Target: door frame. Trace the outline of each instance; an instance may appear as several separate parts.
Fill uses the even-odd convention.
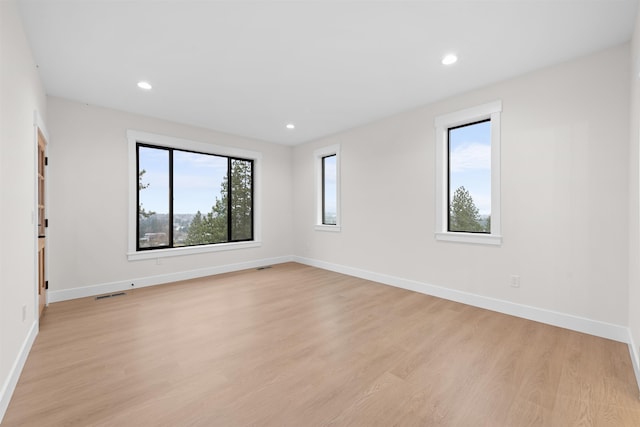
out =
[[[38,162],[39,132],[44,138],[46,143],[45,148],[45,156],[48,156],[48,152],[50,145],[50,139],[44,121],[38,111],[35,109],[33,124],[33,145],[34,153],[33,160],[34,194],[32,217],[32,222],[34,237],[34,246],[33,250],[34,258],[34,300],[33,320],[39,323],[39,296],[38,292],[39,286],[39,269],[38,258],[39,252],[38,247],[39,241],[38,237],[39,233],[38,226],[38,198],[39,194],[37,175],[38,177]],[[49,277],[49,244],[45,244],[45,263],[44,267],[45,273],[45,278]],[[45,179],[45,206],[49,208],[49,180]],[[48,293],[45,292],[45,307],[48,306]],[[47,168],[45,168],[45,177],[47,176]],[[47,211],[45,209],[45,217]]]

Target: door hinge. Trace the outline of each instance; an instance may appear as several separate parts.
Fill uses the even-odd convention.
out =
[[[48,157],[45,157],[44,162],[45,166],[48,166]]]
[[[47,227],[49,226],[48,219],[45,219],[45,228],[49,228]]]
[[[48,290],[49,288],[49,286],[48,281],[45,281],[45,289]]]

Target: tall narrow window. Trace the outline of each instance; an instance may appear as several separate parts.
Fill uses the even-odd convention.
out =
[[[502,108],[501,100],[437,117],[435,121],[436,133],[436,237],[439,240],[501,245],[500,185],[500,116]]]
[[[449,198],[448,221],[448,232],[490,233],[491,217],[491,120],[487,119],[479,122],[462,125],[448,129],[448,168],[449,172],[448,187]]]
[[[337,225],[337,175],[336,162],[337,156],[334,154],[322,158],[322,224],[327,225]]]
[[[332,145],[314,151],[314,155],[316,167],[316,218],[315,229],[323,231],[341,231],[340,210],[340,145]]]

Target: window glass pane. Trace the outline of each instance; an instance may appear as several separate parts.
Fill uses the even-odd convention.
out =
[[[490,233],[491,209],[491,126],[490,120],[480,122],[449,129],[448,135],[449,155],[449,215],[448,230],[454,232],[471,232]]]
[[[322,193],[323,202],[322,223],[326,225],[337,225],[337,172],[336,163],[337,158],[336,154],[322,158],[322,167],[323,195]]]
[[[176,247],[227,242],[226,196],[227,158],[218,156],[174,150],[173,159],[173,187],[174,205],[173,209],[174,243]]]
[[[253,236],[253,221],[252,208],[253,204],[252,183],[252,161],[236,159],[231,159],[231,166],[232,167],[231,180],[231,240],[235,241],[244,240],[251,240]]]
[[[169,150],[138,146],[138,153],[138,243],[140,248],[160,247],[169,245]]]

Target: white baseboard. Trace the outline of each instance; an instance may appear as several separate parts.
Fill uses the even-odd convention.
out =
[[[293,256],[284,256],[280,257],[262,259],[233,264],[209,267],[205,268],[139,278],[134,278],[123,281],[105,283],[69,289],[53,291],[51,289],[48,293],[47,303],[51,303],[105,294],[156,285],[232,272],[268,265],[273,265],[293,261]]]
[[[636,379],[638,385],[639,397],[640,399],[640,350],[636,344],[632,334],[630,328],[628,328],[628,345],[631,359]]]
[[[507,301],[434,285],[369,271],[302,257],[294,256],[292,261],[356,277],[445,299],[522,318],[539,322],[628,344],[630,335],[627,327],[599,321],[568,314]]]
[[[0,424],[3,419],[24,366],[32,346],[38,333],[39,325],[38,320],[35,320],[32,325],[28,333],[12,366],[8,376],[0,390]]]

